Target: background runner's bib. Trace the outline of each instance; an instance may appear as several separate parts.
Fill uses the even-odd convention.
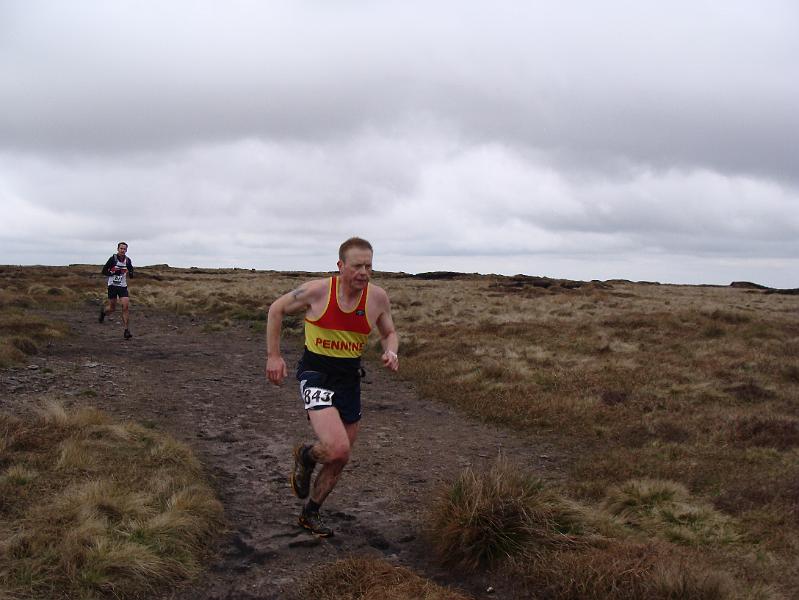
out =
[[[121,269],[124,271],[111,274],[108,279],[108,286],[114,286],[127,287],[127,264],[126,260],[121,261],[116,257],[116,265],[117,269]]]
[[[313,321],[305,318],[305,344],[307,349],[314,353],[326,356],[342,358],[359,358],[365,349],[368,337],[371,330],[366,313],[366,302],[368,294],[368,285],[362,292],[358,303],[353,311],[349,312],[342,311],[338,304],[337,295],[338,277],[331,277],[329,284],[329,292],[327,306],[321,317]]]

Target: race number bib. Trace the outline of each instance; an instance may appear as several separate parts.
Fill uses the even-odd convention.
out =
[[[300,386],[300,394],[303,401],[305,409],[308,410],[332,406],[332,400],[335,393],[331,390],[307,385],[307,380],[302,380]]]
[[[115,274],[113,277],[112,281],[112,285],[121,285],[123,282],[124,278],[124,274]]]

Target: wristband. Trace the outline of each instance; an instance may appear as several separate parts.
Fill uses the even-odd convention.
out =
[[[398,356],[396,352],[390,350],[386,350],[386,354],[387,354],[395,359],[398,359]]]

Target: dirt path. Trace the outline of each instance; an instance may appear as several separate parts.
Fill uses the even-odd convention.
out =
[[[327,522],[336,529],[335,537],[320,541],[295,525],[301,502],[293,496],[287,483],[293,445],[312,436],[293,379],[279,389],[269,385],[263,376],[264,340],[245,325],[235,325],[221,333],[202,333],[201,322],[137,309],[133,314],[134,339],[124,342],[116,316],[99,325],[93,309],[53,314],[72,326],[72,334],[30,361],[32,365],[0,374],[0,396],[4,410],[23,411],[47,398],[62,399],[69,405],[93,404],[120,418],[148,422],[190,444],[210,472],[225,508],[230,531],[222,540],[206,574],[185,589],[169,592],[162,600],[282,599],[295,581],[312,571],[313,566],[350,555],[378,555],[446,584],[456,585],[476,597],[508,598],[501,583],[477,578],[458,580],[428,562],[421,529],[430,496],[467,466],[489,466],[500,450],[511,459],[546,478],[558,476],[553,450],[472,419],[430,399],[420,397],[410,384],[372,364],[363,387],[364,418],[353,456],[338,486],[323,508]],[[285,354],[288,365],[296,364],[299,346],[286,342]],[[483,591],[490,585],[497,589],[489,596]]]

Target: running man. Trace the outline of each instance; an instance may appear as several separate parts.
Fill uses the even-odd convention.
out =
[[[122,307],[122,319],[124,327],[123,337],[129,340],[132,336],[129,329],[129,298],[127,278],[133,276],[133,266],[130,258],[126,256],[128,245],[124,242],[119,242],[116,254],[111,256],[102,268],[102,274],[108,277],[107,285],[108,289],[109,309],[105,310],[104,303],[101,308],[98,322],[103,323],[106,316],[114,312],[118,298]]]
[[[321,537],[333,536],[333,530],[325,525],[319,515],[320,507],[335,486],[348,460],[358,432],[361,417],[360,380],[362,373],[360,358],[366,347],[368,335],[376,326],[380,336],[383,365],[391,371],[398,371],[398,339],[391,315],[388,295],[383,289],[371,283],[373,250],[368,241],[355,237],[347,240],[339,247],[338,276],[306,282],[295,290],[280,297],[269,307],[266,333],[267,349],[266,376],[272,384],[280,385],[289,372],[279,350],[283,316],[305,311],[305,351],[298,365],[296,377],[300,384],[300,395],[317,440],[313,444],[299,445],[294,449],[294,464],[291,476],[291,485],[296,496],[301,499],[309,498],[298,519],[299,525]],[[322,465],[311,487],[312,474],[317,463]]]

